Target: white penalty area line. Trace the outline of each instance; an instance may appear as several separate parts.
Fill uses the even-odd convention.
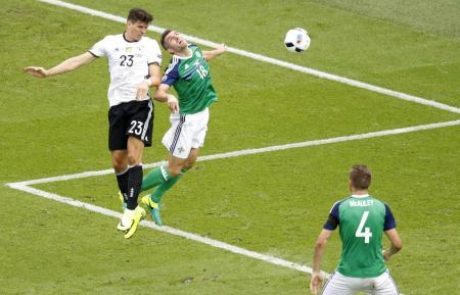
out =
[[[352,141],[414,132],[460,125],[460,120],[442,122],[380,131],[344,136],[279,145],[261,148],[249,149],[198,157],[198,162],[207,161],[251,155],[285,150],[290,149]],[[79,173],[12,183],[6,183],[8,187],[38,196],[87,210],[116,218],[121,218],[121,213],[94,205],[86,203],[67,197],[62,196],[31,187],[30,185],[46,183],[113,174],[112,168],[98,171],[90,171]],[[141,225],[155,230],[181,237],[234,253],[260,260],[276,265],[306,273],[311,274],[312,270],[310,267],[272,256],[263,254],[195,234],[187,232],[167,226],[157,226],[154,222],[143,220]],[[158,166],[161,162],[144,165],[147,168]],[[330,275],[324,272],[325,277]]]
[[[167,226],[157,226],[153,221],[142,220],[140,225],[165,233],[202,243],[207,245],[234,253],[260,260],[277,266],[281,266],[301,272],[311,274],[313,270],[309,267],[269,255],[259,253],[206,237]],[[32,194],[41,197],[76,207],[85,209],[90,211],[119,219],[121,218],[122,214],[112,210],[76,200],[69,197],[62,196],[31,187],[22,183],[11,183],[6,185],[11,188]],[[328,277],[328,272],[323,274]]]
[[[228,158],[283,150],[343,142],[408,133],[427,130],[455,126],[460,125],[460,120],[421,125],[410,127],[393,129],[354,135],[309,141],[254,149],[249,149],[200,157],[198,161],[203,161]],[[181,237],[234,253],[301,272],[311,274],[312,270],[310,267],[269,255],[264,254],[249,250],[196,234],[165,226],[160,227],[149,221],[143,220],[140,225],[165,233]],[[13,183],[6,184],[8,187],[38,196],[94,212],[120,219],[122,214],[109,209],[86,203],[67,197],[62,196],[31,187],[29,185],[82,178],[86,177],[106,175],[113,173],[113,169],[107,169],[98,171],[91,171],[80,173]],[[144,165],[145,168],[158,166],[161,162]],[[325,278],[331,275],[323,271]]]
[[[199,161],[204,161],[236,157],[247,155],[278,151],[295,148],[314,146],[336,143],[394,135],[447,127],[460,125],[460,120],[450,121],[388,130],[317,140],[253,149],[248,149],[199,157]],[[85,203],[71,198],[48,192],[32,187],[30,185],[75,179],[112,174],[113,169],[107,169],[98,171],[91,171],[80,173],[13,183],[6,184],[8,187],[69,205],[116,218],[121,218],[121,213],[91,204]],[[306,273],[311,274],[312,268],[280,258],[252,251],[213,239],[166,226],[159,227],[152,222],[144,220],[140,225],[159,231],[181,237],[234,253],[256,259],[275,265],[284,267]],[[159,163],[144,165],[145,168],[158,166]],[[328,277],[329,273],[323,272],[324,276]]]
[[[198,161],[203,161],[221,159],[283,150],[351,141],[393,135],[454,126],[460,125],[460,120],[451,121],[387,130],[354,135],[323,139],[255,149],[249,149],[200,157]],[[47,183],[88,177],[105,175],[114,173],[112,169],[108,169],[97,171],[91,171],[80,173],[13,183],[5,184],[10,188],[25,192],[76,207],[85,209],[90,211],[119,219],[121,218],[121,213],[105,208],[83,202],[67,197],[37,189],[29,186],[34,184]],[[311,274],[312,270],[310,267],[269,255],[259,253],[206,237],[167,226],[163,226],[159,227],[150,221],[143,220],[140,225],[165,233],[202,243],[210,246],[255,259],[301,272]],[[145,165],[145,167],[151,167],[158,166],[159,163]],[[327,278],[329,273],[323,272]]]
[[[266,56],[231,47],[227,47],[227,51],[235,54],[282,67],[307,74],[323,79],[329,80],[381,94],[399,99],[416,103],[447,111],[454,113],[460,114],[460,108],[452,106],[424,98],[411,95],[363,82],[314,69],[294,64]],[[122,23],[126,23],[126,18],[78,5],[56,0],[38,0],[38,1],[69,9],[87,14]],[[205,39],[183,34],[188,41],[213,48],[219,46],[220,44]],[[165,29],[154,25],[150,25],[148,30],[161,34]]]

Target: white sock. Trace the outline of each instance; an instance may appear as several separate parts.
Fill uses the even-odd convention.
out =
[[[131,223],[133,219],[135,214],[135,210],[131,210],[126,208],[124,209],[124,213],[122,217],[121,221],[123,225],[127,225],[131,224]]]

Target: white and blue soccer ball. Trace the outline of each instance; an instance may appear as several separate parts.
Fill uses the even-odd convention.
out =
[[[304,51],[308,49],[310,45],[311,41],[307,31],[305,29],[301,28],[298,27],[290,30],[286,33],[284,41],[285,47],[290,51],[299,53]]]

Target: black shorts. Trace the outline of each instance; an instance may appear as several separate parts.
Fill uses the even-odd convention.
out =
[[[133,136],[143,141],[145,146],[151,146],[152,142],[154,111],[154,107],[151,100],[146,100],[142,101],[132,101],[113,106],[109,110],[108,114],[109,124],[109,151],[118,150],[127,150],[127,145],[128,137]]]

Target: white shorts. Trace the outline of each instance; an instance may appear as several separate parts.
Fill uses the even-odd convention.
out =
[[[163,145],[168,149],[171,155],[178,158],[184,159],[188,158],[191,148],[199,148],[203,146],[206,135],[209,118],[209,109],[207,108],[202,111],[194,114],[184,114],[179,112],[170,114],[170,120],[171,126],[164,136],[162,140]]]
[[[359,292],[364,292],[365,294],[380,295],[396,295],[400,294],[395,282],[387,270],[380,276],[372,278],[362,278],[348,277],[336,272],[329,279],[324,286],[322,292],[319,294],[326,295],[353,295]]]

